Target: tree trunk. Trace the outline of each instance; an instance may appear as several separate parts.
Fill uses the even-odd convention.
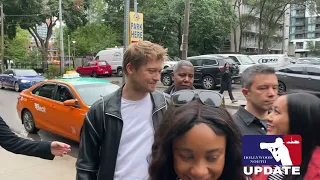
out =
[[[266,1],[267,0],[263,0],[261,3],[260,9],[259,22],[259,28],[258,43],[258,54],[260,54],[261,45],[262,37],[261,38],[262,30],[262,20],[263,16],[262,18],[264,8]]]
[[[233,41],[234,39],[234,51],[237,52],[238,52],[237,49],[238,49],[237,46],[237,30],[236,32],[237,28],[235,28],[237,27],[233,28],[233,32],[234,36]]]
[[[178,32],[178,41],[177,41],[179,52],[179,56],[182,60],[182,52],[180,46],[181,48],[182,40],[182,19],[180,18],[177,25],[178,27],[177,26]]]

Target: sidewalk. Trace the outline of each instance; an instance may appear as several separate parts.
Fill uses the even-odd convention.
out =
[[[57,157],[52,161],[28,156],[18,155],[11,153],[0,147],[0,179],[3,180],[69,180],[76,179],[76,172],[75,165],[76,159],[70,156]]]

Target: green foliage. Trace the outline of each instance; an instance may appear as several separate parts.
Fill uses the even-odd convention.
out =
[[[52,79],[57,77],[60,76],[60,66],[56,65],[49,65],[48,67],[48,71],[45,75],[46,78],[48,79]]]
[[[191,1],[189,31],[189,48],[188,53],[189,55],[212,53],[219,51],[221,44],[221,39],[230,33],[231,25],[234,20],[234,13],[232,12],[231,5],[227,3],[223,5],[220,0],[198,0],[196,1]],[[165,0],[161,1],[155,0],[139,0],[138,11],[144,13],[144,40],[146,40],[161,44],[169,50],[169,55],[174,56],[179,56],[180,52],[180,46],[182,41],[184,18],[185,0]],[[106,23],[110,24],[113,29],[118,33],[117,40],[121,44],[123,39],[122,33],[123,31],[123,0],[105,0],[108,5],[104,18]],[[132,3],[130,7],[133,7]]]
[[[5,39],[5,59],[13,60],[13,61],[17,62],[21,62],[27,60],[27,50],[29,46],[30,42],[29,35],[28,31],[24,30],[23,30],[19,27],[18,26],[16,37],[12,39],[6,38]]]
[[[103,23],[94,22],[86,25],[77,29],[73,32],[71,33],[65,26],[64,31],[64,42],[65,56],[67,55],[68,51],[68,34],[70,34],[70,50],[72,55],[74,51],[75,49],[76,56],[81,56],[86,55],[91,53],[94,54],[98,53],[101,50],[121,45],[121,44],[116,41],[116,36],[117,38],[115,31],[109,26]],[[59,48],[60,46],[60,40],[59,31],[57,31],[56,47]],[[73,42],[71,41],[75,41],[75,45]]]
[[[310,52],[308,53],[311,55],[316,56],[320,56],[320,41],[314,41],[316,42],[312,41],[308,41],[307,43],[307,47]]]

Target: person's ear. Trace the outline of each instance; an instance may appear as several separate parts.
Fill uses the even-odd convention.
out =
[[[248,97],[250,92],[249,91],[247,88],[242,88],[242,94],[247,98]]]
[[[133,67],[131,63],[129,63],[126,65],[127,73],[129,74],[133,74],[135,72],[135,68]]]

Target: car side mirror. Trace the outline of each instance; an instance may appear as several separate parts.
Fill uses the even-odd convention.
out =
[[[15,76],[13,74],[9,74],[9,76]]]
[[[64,107],[65,106],[69,106],[76,107],[77,105],[77,101],[74,99],[69,99],[71,100],[67,100],[63,102]]]

